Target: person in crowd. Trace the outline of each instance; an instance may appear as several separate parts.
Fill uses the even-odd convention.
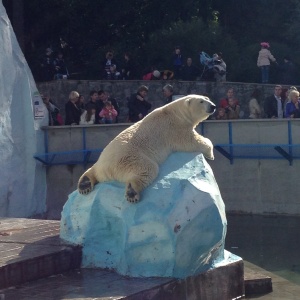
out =
[[[300,108],[299,103],[300,105],[299,95],[299,91],[295,90],[291,90],[289,94],[289,96],[290,102],[289,102],[286,104],[285,115],[286,118],[300,118]]]
[[[88,110],[84,110],[81,115],[80,120],[80,125],[91,125],[95,124],[95,116],[96,110],[94,108],[90,107],[86,109]]]
[[[98,93],[98,98],[99,96],[101,111],[104,107],[106,102],[109,101],[110,101],[114,108],[117,112],[117,116],[115,118],[115,123],[118,123],[118,116],[120,113],[120,108],[118,102],[115,98],[110,96],[108,92],[106,92],[103,90],[99,90]]]
[[[81,93],[79,96],[78,102],[76,103],[79,108],[80,108],[82,113],[83,113],[83,112],[85,109],[85,98]]]
[[[213,64],[214,64],[213,68],[214,78],[216,82],[225,82],[226,80],[226,70],[227,66],[222,57],[222,52],[213,54]]]
[[[199,69],[195,66],[194,65],[191,57],[188,57],[186,63],[187,64],[183,66],[182,71],[182,80],[187,81],[195,81],[197,77],[199,74]]]
[[[171,102],[172,102],[173,98],[173,92],[174,94],[173,86],[169,84],[168,84],[163,87],[163,95],[165,99],[165,103],[167,104]]]
[[[286,104],[289,102],[289,96],[288,98],[289,93],[289,89],[287,88],[282,88],[282,91],[280,96],[282,100],[283,104],[283,109],[285,113]]]
[[[64,57],[63,58],[63,53],[62,51],[58,51],[57,56],[54,60],[53,62],[55,71],[54,78],[55,79],[57,80],[62,79],[68,79],[69,77],[68,69],[67,68]]]
[[[115,109],[111,102],[112,101],[107,100],[104,104],[104,106],[102,110],[101,110],[99,114],[100,118],[100,123],[105,124],[109,124],[116,123],[116,118],[118,114],[118,113]]]
[[[165,80],[172,80],[174,77],[174,72],[170,70],[166,70],[168,69],[161,71],[160,72],[160,79]]]
[[[109,68],[109,70],[106,74],[106,78],[104,79],[109,80],[117,80],[121,79],[121,74],[117,69],[116,65],[112,64]]]
[[[109,75],[111,71],[110,67],[113,65],[117,66],[117,63],[114,57],[113,52],[114,51],[108,51],[106,54],[105,58],[102,63],[102,77],[103,79],[107,79],[108,73]]]
[[[287,103],[291,102],[290,98],[289,97],[289,95],[290,91],[295,90],[297,91],[297,88],[295,86],[291,86],[288,88],[282,88],[282,91],[280,97],[281,95],[281,99],[283,103],[284,118],[285,117],[287,116],[285,116],[286,108]]]
[[[276,60],[274,56],[271,53],[269,49],[270,47],[269,43],[265,42],[263,42],[259,45],[261,45],[261,49],[259,52],[257,61],[257,65],[261,70],[262,83],[268,83],[269,81],[269,74],[270,62],[276,62]]]
[[[274,94],[270,96],[265,99],[264,107],[264,111],[267,118],[283,118],[284,116],[284,109],[283,105],[284,105],[282,97],[281,99],[282,86],[280,85],[276,85],[274,89]]]
[[[227,108],[229,104],[229,100],[232,99],[234,100],[235,104],[239,105],[239,103],[237,99],[235,98],[234,94],[234,90],[231,86],[227,91],[226,97],[221,99],[220,102],[219,107],[226,108]]]
[[[136,122],[142,119],[148,114],[150,109],[151,109],[152,105],[145,99],[148,93],[148,87],[147,87],[143,85],[138,88],[137,93],[133,94],[130,98],[128,102],[129,114],[129,122]]]
[[[251,98],[249,102],[249,113],[250,111],[249,118],[252,119],[256,119],[261,118],[261,110],[260,106],[258,102],[258,99],[260,95],[260,91],[257,89],[256,89],[252,92],[251,97]]]
[[[294,84],[295,82],[295,73],[296,69],[294,64],[291,60],[289,56],[285,56],[283,60],[283,63],[278,66],[278,68],[280,71],[280,83],[283,84],[287,85]]]
[[[58,126],[63,125],[63,120],[61,114],[60,116],[60,111],[59,109],[53,102],[48,95],[43,94],[41,97],[48,111],[49,122],[49,126]]]
[[[65,125],[79,125],[81,115],[81,111],[79,107],[78,107],[76,103],[78,102],[79,97],[79,93],[76,91],[71,91],[69,95],[69,101],[66,103],[65,108],[65,114],[66,116],[65,121]]]
[[[135,69],[134,64],[131,58],[131,55],[127,52],[125,52],[124,55],[124,61],[122,66],[121,75],[121,79],[126,80],[133,80],[135,77]]]
[[[54,79],[54,73],[55,71],[54,66],[53,51],[51,48],[47,48],[41,62],[41,80],[44,81],[50,81]]]
[[[99,124],[99,114],[103,106],[102,107],[102,102],[100,101],[99,100],[98,92],[96,90],[92,90],[90,93],[90,101],[87,103],[86,108],[86,109],[91,108],[95,109],[95,124]]]
[[[228,118],[227,114],[226,113],[225,108],[219,107],[217,111],[217,114],[215,118],[217,120],[227,120]]]
[[[240,107],[235,100],[236,99],[230,98],[228,101],[228,105],[225,109],[226,114],[228,119],[239,119],[240,111]]]
[[[143,75],[143,80],[159,80],[161,79],[161,75],[160,71],[156,70],[155,70],[153,71],[152,71]]]
[[[174,76],[174,79],[178,79],[177,80],[182,78],[182,68],[184,64],[184,60],[183,56],[181,52],[181,48],[178,46],[176,46],[174,50],[173,56],[172,56]]]

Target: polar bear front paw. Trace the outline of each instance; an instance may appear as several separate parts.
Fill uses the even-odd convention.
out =
[[[130,183],[129,183],[126,190],[126,197],[127,201],[131,203],[135,203],[139,202],[139,195],[132,187]]]
[[[81,181],[80,181],[78,185],[78,189],[79,193],[85,195],[89,193],[93,190],[93,186],[91,181],[90,180],[87,176],[84,176]]]
[[[214,155],[212,154],[210,155],[205,155],[206,158],[210,160],[214,160]]]

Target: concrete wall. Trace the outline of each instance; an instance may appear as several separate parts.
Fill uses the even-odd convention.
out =
[[[140,85],[145,85],[149,87],[148,99],[152,104],[154,109],[164,104],[164,100],[162,94],[162,89],[165,84],[169,83],[173,85],[174,89],[174,94],[180,95],[195,94],[203,94],[208,95],[217,105],[221,98],[225,96],[228,88],[233,86],[237,98],[241,105],[241,111],[244,112],[244,118],[248,118],[249,114],[248,104],[252,91],[257,88],[261,91],[261,95],[258,99],[262,108],[265,97],[271,95],[274,91],[274,85],[268,85],[245,83],[234,83],[230,82],[220,83],[196,81],[188,82],[190,81],[126,81],[94,81],[72,80],[61,80],[49,82],[37,83],[38,90],[42,93],[48,94],[60,109],[63,116],[65,104],[68,100],[69,93],[74,90],[85,96],[86,102],[89,102],[89,92],[92,90],[98,90],[102,89],[108,92],[118,100],[121,109],[120,122],[124,122],[127,117],[127,102],[126,98],[135,93]]]
[[[300,203],[298,195],[300,194],[299,174],[300,160],[294,160],[291,167],[286,159],[234,159],[233,164],[216,150],[215,152],[215,160],[209,162],[213,170],[228,212],[235,212],[259,214],[279,214],[300,215]],[[49,151],[65,151],[82,149],[83,143],[83,128],[86,129],[87,149],[103,148],[120,132],[130,124],[115,124],[113,125],[95,125],[90,127],[78,126],[47,127],[48,133]],[[238,144],[288,144],[288,120],[264,120],[235,120],[231,122],[233,143]],[[59,219],[62,208],[70,193],[76,189],[77,182],[84,170],[84,165],[75,165],[69,166],[64,165],[47,167],[47,198],[48,218]],[[228,121],[206,121],[196,129],[211,139],[214,145],[228,143]],[[300,144],[300,120],[290,120],[293,144]]]

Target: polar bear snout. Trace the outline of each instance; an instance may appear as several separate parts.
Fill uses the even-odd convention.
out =
[[[216,105],[212,104],[209,103],[207,109],[207,113],[212,114],[214,113],[216,109]]]

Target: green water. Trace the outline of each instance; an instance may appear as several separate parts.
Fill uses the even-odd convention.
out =
[[[260,267],[278,275],[294,283],[300,285],[300,217],[270,216],[246,215],[231,215],[227,215],[228,225],[225,247],[225,249]]]

